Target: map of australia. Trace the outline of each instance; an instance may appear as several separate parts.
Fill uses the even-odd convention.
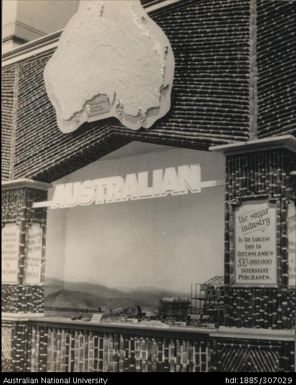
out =
[[[163,31],[147,14],[138,0],[111,1],[86,0],[81,2],[78,11],[72,18],[66,27],[60,39],[58,48],[46,66],[44,74],[45,84],[48,95],[56,111],[58,127],[65,133],[74,131],[84,123],[103,119],[114,116],[125,126],[134,130],[151,127],[155,121],[162,117],[169,111],[172,86],[174,74],[174,57],[170,43]]]

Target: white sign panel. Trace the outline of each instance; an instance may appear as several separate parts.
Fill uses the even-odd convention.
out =
[[[235,212],[235,285],[258,286],[273,286],[277,285],[277,269],[276,246],[276,209],[270,205],[267,201],[261,202],[250,202],[242,204]]]
[[[288,206],[288,257],[289,279],[289,286],[296,286],[296,211],[295,202],[290,202]]]
[[[219,180],[207,181],[201,182],[201,169],[199,164],[192,164],[153,170],[128,174],[125,176],[115,176],[104,178],[60,184],[56,185],[55,188],[52,201],[38,202],[33,205],[34,208],[41,207],[49,207],[53,209],[109,203],[122,202],[133,200],[156,198],[165,197],[169,195],[184,195],[190,193],[200,193],[203,188],[219,186],[224,185],[224,180]]]
[[[19,225],[12,223],[5,225],[2,229],[2,284],[18,284],[18,272],[19,252],[20,230]]]
[[[91,322],[101,322],[101,320],[103,313],[97,313],[93,314],[92,319],[91,317]]]
[[[41,273],[42,251],[42,241],[43,233],[41,225],[38,223],[32,223],[28,229],[27,234],[26,243],[27,241],[27,251],[25,267],[25,278],[24,280],[26,284],[39,284],[41,281]]]

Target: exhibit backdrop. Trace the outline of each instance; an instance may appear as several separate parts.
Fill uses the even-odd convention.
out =
[[[102,202],[89,201],[87,205],[78,205],[71,207],[48,208],[46,275],[48,295],[52,297],[55,290],[62,289],[68,291],[68,302],[74,303],[73,294],[69,300],[70,291],[88,292],[90,296],[99,296],[103,305],[108,304],[107,297],[114,306],[128,304],[131,298],[145,305],[154,294],[189,296],[191,283],[202,283],[216,275],[223,275],[224,215],[224,158],[221,154],[133,142],[101,159],[57,181],[49,193],[49,200],[53,199],[58,186],[67,184],[72,187],[81,182],[99,180],[127,180],[127,175],[133,175],[135,182],[139,181],[139,173],[147,176],[148,189],[157,183],[153,178],[153,171],[162,170],[163,179],[159,179],[158,183],[166,186],[166,193],[158,197],[152,194],[144,199],[134,199],[125,193],[125,201],[116,201]],[[179,193],[173,190],[178,188],[178,182],[185,184],[182,170],[194,172],[187,179],[188,188]],[[164,179],[167,172],[180,179]],[[189,184],[197,186],[199,177],[201,189],[191,189]],[[168,186],[172,185],[170,194]],[[114,300],[119,297],[125,299]]]

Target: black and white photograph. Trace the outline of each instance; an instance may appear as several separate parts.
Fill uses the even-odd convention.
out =
[[[239,374],[275,373],[281,375],[273,384],[291,384],[296,364],[296,0],[2,0],[2,78],[1,151],[2,169],[1,316],[1,369],[6,383],[34,383],[33,373],[98,373],[91,383],[108,385],[108,373],[223,373],[234,376],[222,383],[259,384],[259,377],[234,377]],[[21,373],[27,373],[27,382],[8,382],[21,380]]]

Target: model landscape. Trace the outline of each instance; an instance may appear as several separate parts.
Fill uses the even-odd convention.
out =
[[[119,289],[109,288],[105,286],[91,283],[76,282],[65,282],[61,280],[51,278],[47,279],[45,291],[45,303],[46,311],[50,314],[59,314],[64,313],[69,316],[71,313],[84,312],[105,311],[120,307],[128,308],[140,305],[145,312],[152,312],[158,308],[159,302],[163,297],[182,298],[188,298],[188,293],[182,293],[162,290],[150,287],[145,287],[134,289],[129,288]]]

